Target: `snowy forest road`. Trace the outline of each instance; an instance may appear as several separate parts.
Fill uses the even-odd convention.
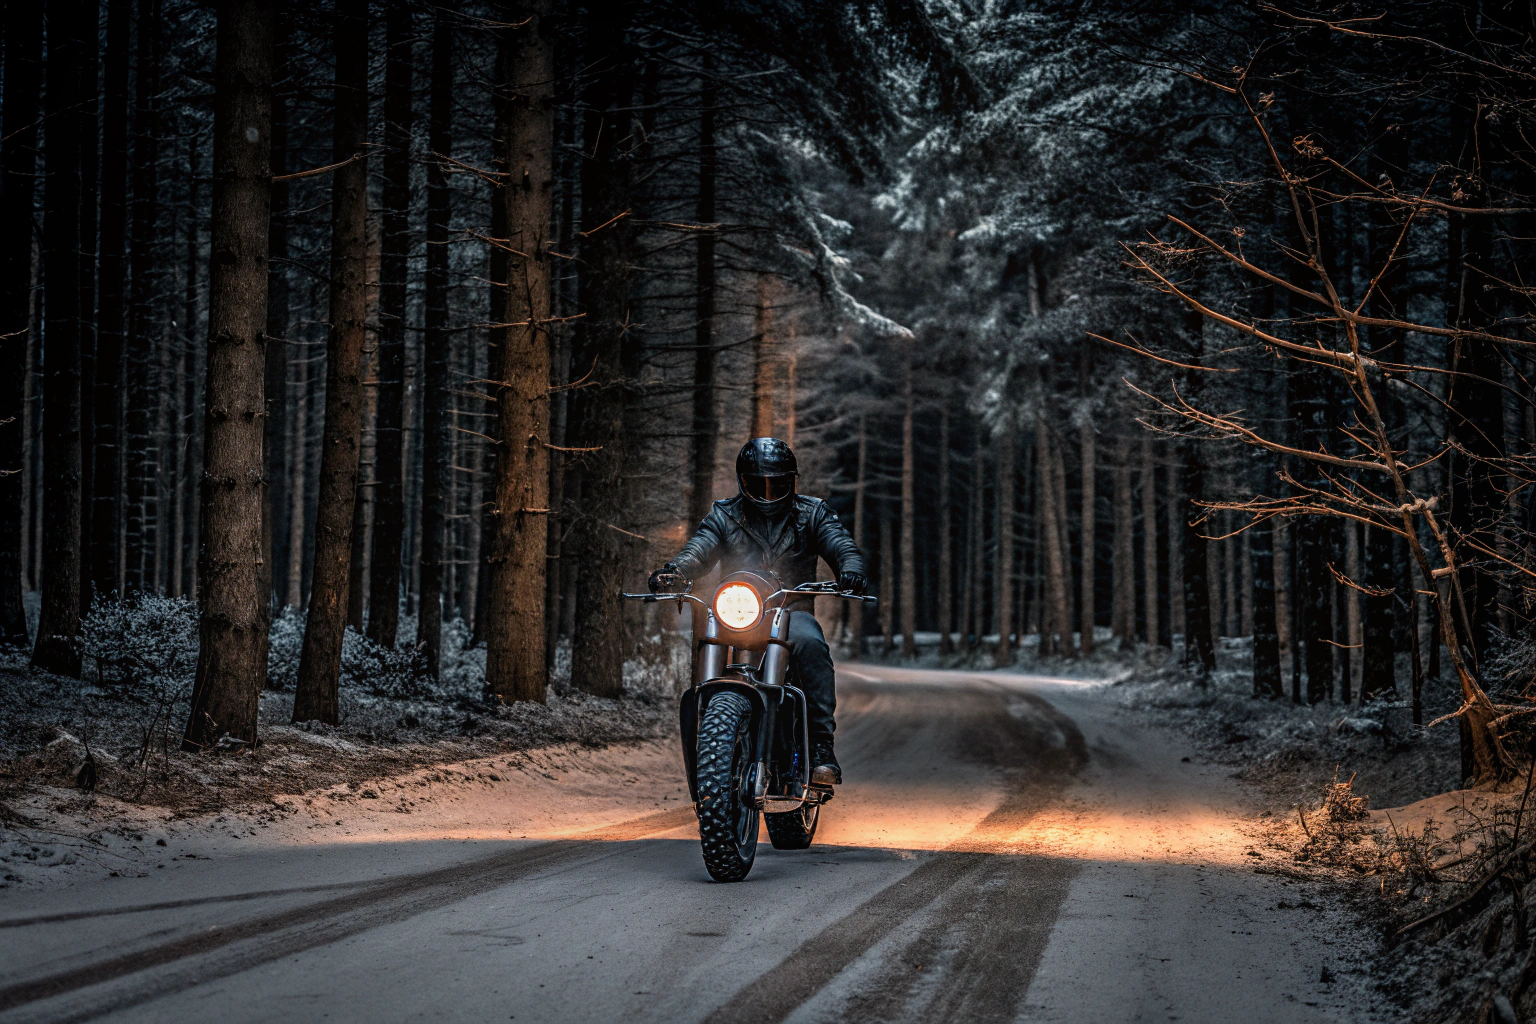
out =
[[[259,850],[141,879],[113,879],[8,901],[0,913],[0,1021],[397,1020],[812,1022],[851,1021],[1358,1021],[1371,1019],[1351,957],[1365,947],[1341,915],[1298,897],[1285,875],[1261,873],[1272,856],[1241,831],[1241,800],[1219,771],[1187,762],[1178,739],[1115,712],[1098,685],[1009,674],[938,672],[856,665],[840,670],[840,750],[848,781],[825,811],[814,848],[782,853],[762,844],[754,871],[743,884],[713,885],[704,875],[687,806],[545,840],[329,844]]]

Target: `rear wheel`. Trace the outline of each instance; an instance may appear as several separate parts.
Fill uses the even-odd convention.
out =
[[[819,804],[809,803],[794,811],[783,813],[764,814],[764,820],[773,848],[784,850],[802,850],[811,846],[819,818]]]
[[[706,871],[717,881],[732,882],[744,880],[754,863],[758,833],[758,811],[743,799],[743,789],[752,763],[749,737],[751,704],[739,694],[724,692],[711,697],[698,726],[698,752],[696,773],[700,835]]]

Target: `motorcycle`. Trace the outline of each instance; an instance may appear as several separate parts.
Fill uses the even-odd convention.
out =
[[[832,787],[812,783],[806,700],[789,673],[789,600],[799,596],[824,595],[874,604],[877,598],[838,590],[835,581],[809,583],[785,590],[772,572],[738,571],[722,579],[709,602],[691,594],[691,582],[683,592],[623,594],[623,598],[647,603],[691,601],[703,607],[703,635],[696,636],[693,681],[680,698],[680,726],[688,785],[698,819],[705,868],[716,882],[745,880],[755,861],[761,813],[773,848],[798,851],[812,845],[821,806],[834,796]]]

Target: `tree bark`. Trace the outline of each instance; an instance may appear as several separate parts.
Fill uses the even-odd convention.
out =
[[[489,577],[486,688],[504,699],[543,701],[546,683],[545,630],[549,498],[550,266],[548,254],[553,192],[553,43],[549,0],[532,0],[517,9],[510,69],[510,124],[506,138],[507,222],[497,233],[508,240],[509,258],[502,378],[498,403],[503,444],[497,463]],[[617,596],[605,595],[616,607]]]
[[[773,305],[774,291],[771,275],[758,274],[753,341],[753,357],[754,373],[752,407],[752,437],[775,437],[776,377],[776,348],[773,336],[774,322]]]
[[[715,387],[715,358],[713,330],[716,306],[716,238],[713,230],[701,230],[697,236],[695,297],[696,309],[693,408],[693,447],[691,521],[696,525],[707,515],[712,504],[718,433]],[[701,59],[698,190],[695,210],[697,223],[713,226],[716,216],[716,196],[717,154],[715,132],[717,89],[713,75],[713,56],[706,52]]]
[[[945,408],[940,413],[939,449],[938,550],[937,579],[940,652],[947,655],[953,653],[954,608],[953,553],[954,541],[953,521],[954,515],[951,492],[950,437],[949,410]]]
[[[81,656],[76,645],[80,622],[81,470],[81,340],[79,267],[82,138],[76,110],[82,101],[79,66],[84,57],[87,13],[95,8],[75,0],[51,0],[47,7],[49,34],[45,106],[46,142],[42,253],[45,319],[43,339],[43,510],[42,607],[31,664],[56,674],[78,676]]]
[[[155,536],[160,525],[150,513],[157,503],[156,483],[159,455],[153,429],[153,410],[160,388],[152,369],[152,343],[155,332],[153,301],[159,291],[158,238],[157,224],[160,204],[158,173],[162,60],[164,47],[160,0],[139,0],[137,12],[136,94],[133,123],[132,196],[130,215],[130,278],[124,356],[123,467],[127,477],[124,490],[125,588],[129,590],[153,589]]]
[[[1096,568],[1095,545],[1096,531],[1096,440],[1091,417],[1085,416],[1079,430],[1081,473],[1082,477],[1080,603],[1081,652],[1085,655],[1091,654],[1094,647]]]
[[[1049,470],[1054,504],[1053,517],[1055,521],[1061,558],[1062,583],[1057,614],[1061,627],[1061,653],[1065,656],[1075,656],[1073,637],[1075,608],[1070,537],[1070,512],[1065,467],[1065,449],[1055,431],[1050,429],[1050,458],[1043,468]],[[1022,645],[1023,630],[1021,625],[1020,640]]]
[[[97,280],[99,165],[98,139],[100,134],[99,107],[100,52],[98,42],[99,2],[90,4],[83,33],[82,59],[77,70],[81,100],[76,112],[81,142],[81,191],[79,213],[78,275],[80,319],[81,379],[80,413],[81,463],[80,499],[80,616],[88,616],[93,596],[90,569],[90,542],[93,535],[94,485],[94,455],[91,448],[94,437],[96,364]],[[170,339],[167,334],[163,342],[168,348]]]
[[[346,586],[346,626],[360,634],[364,631],[367,612],[367,588],[373,507],[375,450],[373,428],[377,394],[376,351],[370,351],[366,327],[358,367],[360,398],[358,461],[348,560],[349,571]],[[369,298],[365,289],[364,309],[370,306]],[[365,281],[370,275],[369,270],[364,270]],[[362,381],[370,381],[369,386],[363,386]]]
[[[967,577],[962,618],[966,649],[973,650],[979,646],[984,632],[984,584],[985,510],[984,455],[981,439],[978,435],[972,456],[970,505],[968,511]]]
[[[998,502],[997,514],[998,534],[996,573],[995,617],[999,630],[999,638],[994,653],[994,666],[999,668],[1013,664],[1015,659],[1010,634],[1013,619],[1015,480],[1015,432],[1011,424],[1004,424],[997,436],[997,458]]]
[[[878,610],[882,642],[882,653],[889,655],[894,648],[894,608],[896,592],[895,583],[896,570],[891,517],[888,500],[880,499],[878,512],[879,554]]]
[[[592,386],[578,392],[580,447],[598,449],[586,454],[581,475],[581,526],[572,534],[579,542],[577,636],[572,662],[572,686],[598,696],[622,695],[624,616],[618,595],[633,547],[623,476],[625,456],[623,381],[636,377],[639,342],[629,334],[631,306],[632,196],[633,168],[625,150],[634,84],[634,54],[628,39],[627,7],[617,14],[589,23],[587,61],[593,71],[587,87],[582,175],[583,267],[580,291],[585,318],[578,323],[578,365],[590,366]]]
[[[1159,646],[1161,638],[1159,623],[1159,581],[1157,542],[1158,537],[1156,465],[1151,438],[1145,435],[1142,440],[1141,494],[1144,541],[1144,563],[1145,587],[1144,599],[1147,642],[1151,646]]]
[[[378,406],[376,424],[376,480],[367,636],[387,648],[395,645],[399,617],[401,561],[404,524],[404,480],[408,465],[401,435],[404,422],[405,335],[411,198],[411,145],[413,129],[414,24],[411,10],[405,3],[390,3],[386,16],[386,64],[384,94],[383,218],[379,294]]]
[[[1123,650],[1133,644],[1135,639],[1135,607],[1134,529],[1132,493],[1132,475],[1129,442],[1122,436],[1117,440],[1114,471],[1115,490],[1114,495],[1115,530],[1112,568],[1113,576],[1113,634],[1120,639]]]
[[[183,741],[185,751],[207,750],[226,736],[250,745],[256,742],[259,695],[266,675],[269,594],[262,586],[265,334],[271,157],[272,6],[259,0],[224,0],[218,9],[208,356],[207,360],[200,566],[200,648],[190,716]]]
[[[1507,481],[1496,465],[1505,453],[1501,356],[1495,343],[1458,334],[1447,342],[1446,362],[1451,372],[1446,399],[1449,440],[1450,502],[1448,517],[1450,534],[1488,552],[1498,549],[1495,525],[1502,512]],[[1474,331],[1491,332],[1499,321],[1506,290],[1491,283],[1501,280],[1494,264],[1494,219],[1489,216],[1453,213],[1448,216],[1448,324]],[[1474,666],[1478,666],[1492,644],[1498,622],[1498,581],[1492,558],[1462,558],[1458,575],[1466,609],[1456,615],[1470,619],[1464,624],[1473,653]],[[1481,127],[1459,112],[1451,129],[1459,153],[1473,154]],[[1469,206],[1486,202],[1480,169],[1465,177],[1471,194]],[[1476,104],[1476,118],[1485,117],[1486,105]]]
[[[35,178],[41,82],[43,4],[17,4],[6,6],[3,110],[0,114],[0,242],[0,365],[8,369],[0,378],[0,644],[22,647],[29,643],[23,601],[26,489],[26,384],[30,376],[29,345],[36,342],[32,330],[32,267]]]
[[[295,515],[289,490],[286,414],[288,401],[290,295],[287,264],[288,244],[289,183],[273,181],[270,188],[270,210],[268,236],[268,283],[266,320],[265,385],[265,484],[263,494],[263,594],[269,609],[290,590],[279,569],[286,570],[290,560],[281,556],[290,531],[286,529],[290,516]],[[288,126],[288,100],[274,85],[272,96],[270,166],[273,177],[287,173]],[[283,67],[291,48],[286,33],[274,50],[274,68]]]
[[[450,450],[446,419],[450,337],[448,333],[449,233],[452,196],[443,159],[428,162],[426,236],[423,445],[419,615],[417,642],[422,649],[430,674],[437,679],[440,669],[442,606],[442,562],[444,539],[444,485],[451,468],[445,464]],[[446,158],[451,152],[453,120],[452,15],[444,11],[434,13],[431,92],[429,102],[429,150]]]
[[[1049,427],[1043,416],[1036,419],[1036,457],[1040,480],[1041,533],[1044,546],[1047,614],[1042,616],[1040,653],[1044,654],[1069,655],[1072,649],[1069,586],[1066,576],[1066,553],[1063,549],[1060,518],[1061,506],[1057,490],[1061,482],[1054,471],[1057,455]]]
[[[202,462],[188,462],[193,432],[190,422],[197,384],[205,381],[206,374],[198,374],[190,355],[198,347],[197,326],[202,281],[197,271],[200,255],[198,224],[199,189],[196,174],[199,165],[197,137],[188,138],[188,165],[195,170],[188,189],[187,220],[181,344],[176,353],[171,393],[176,406],[173,411],[172,488],[175,519],[169,585],[171,596],[179,597],[192,591],[190,581],[197,573],[187,571],[187,560],[197,558],[197,552],[186,545],[190,522],[199,517],[196,482]],[[262,526],[262,552],[259,568],[264,607],[270,609],[271,513],[268,495],[270,484],[264,464]],[[269,437],[273,430],[270,402],[264,406],[264,433]],[[268,354],[273,346],[266,343]]]
[[[340,0],[333,20],[336,60],[333,162],[357,159],[333,172],[332,193],[329,321],[325,410],[310,597],[293,714],[294,721],[316,720],[337,723],[339,671],[346,618],[362,414],[360,366],[366,316],[366,273],[367,127],[367,0]]]
[[[1364,596],[1362,651],[1361,701],[1396,693],[1395,652],[1393,638],[1393,589],[1395,584],[1393,559],[1394,535],[1383,529],[1370,529],[1365,546],[1364,585],[1371,592]]]
[[[1184,598],[1181,532],[1179,510],[1186,507],[1182,494],[1182,468],[1176,457],[1169,464],[1167,470],[1167,538],[1169,594],[1169,641],[1175,633],[1187,638]]]
[[[307,440],[310,399],[309,389],[311,356],[306,355],[296,361],[296,377],[289,389],[292,395],[291,438],[288,448],[288,478],[289,524],[286,604],[296,609],[304,608],[304,562],[307,516],[308,445]]]
[[[1253,625],[1253,691],[1255,696],[1276,699],[1284,696],[1280,667],[1280,651],[1277,627],[1273,556],[1273,525],[1270,519],[1262,519],[1249,529],[1252,585]]]
[[[1182,468],[1185,506],[1180,512],[1184,574],[1182,582],[1184,593],[1186,622],[1185,643],[1185,660],[1194,667],[1202,685],[1215,667],[1215,651],[1211,636],[1212,623],[1208,581],[1207,543],[1194,519],[1189,502],[1200,497],[1204,488],[1204,470],[1203,457],[1196,447],[1199,441],[1188,444]]]
[[[866,513],[867,465],[867,429],[865,416],[861,413],[858,418],[857,437],[857,471],[854,495],[853,536],[856,546],[863,552]],[[850,644],[853,656],[860,657],[865,654],[864,623],[864,602],[849,602]]]
[[[904,373],[904,401],[901,494],[900,577],[900,596],[903,657],[915,660],[917,653],[915,637],[917,591],[916,582],[915,535],[915,507],[913,425],[914,406],[912,377],[911,354],[909,346]]]

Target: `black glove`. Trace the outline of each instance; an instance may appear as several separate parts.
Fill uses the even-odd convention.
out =
[[[649,589],[651,593],[672,592],[686,581],[676,565],[669,562],[651,574],[648,580]]]
[[[851,592],[858,595],[864,594],[866,587],[866,579],[862,574],[855,572],[844,572],[839,574],[838,581],[839,590]]]

